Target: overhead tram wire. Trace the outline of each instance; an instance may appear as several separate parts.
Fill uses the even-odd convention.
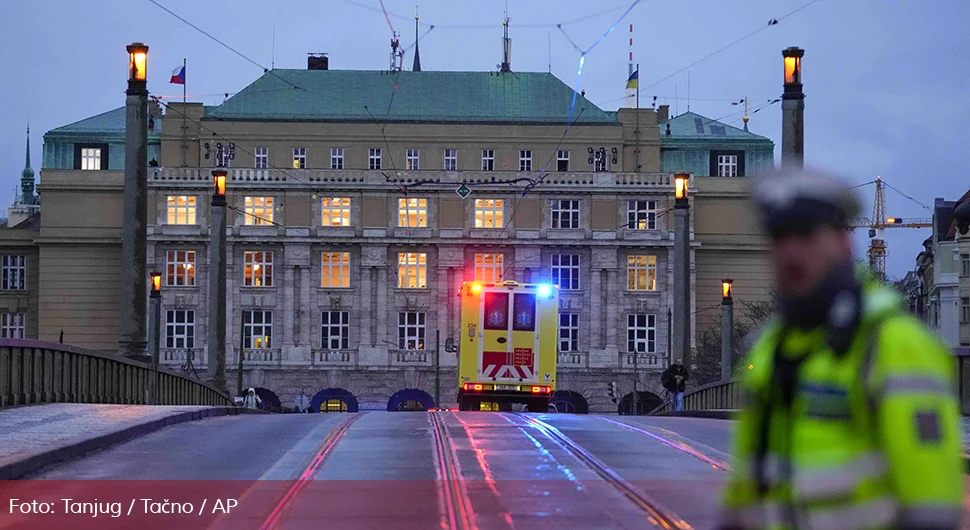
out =
[[[147,0],[173,16],[187,25],[198,31],[237,55],[247,61],[262,69],[266,73],[271,74],[278,78],[285,83],[291,86],[295,89],[304,90],[304,88],[299,86],[280,76],[271,69],[269,69],[207,32],[169,9],[155,0]]]

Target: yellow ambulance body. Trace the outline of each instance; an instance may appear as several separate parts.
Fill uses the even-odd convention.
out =
[[[498,283],[464,282],[459,293],[462,311],[459,339],[459,363],[458,400],[460,410],[510,410],[513,403],[525,404],[532,412],[546,412],[550,398],[555,389],[557,356],[559,291],[557,286],[550,284],[522,284],[512,281]]]

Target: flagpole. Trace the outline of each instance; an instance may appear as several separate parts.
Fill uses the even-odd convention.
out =
[[[636,71],[637,78],[636,97],[636,172],[640,173],[640,147],[639,142],[640,138],[639,119],[639,64],[637,64]]]
[[[187,89],[186,85],[187,77],[186,68],[187,63],[186,58],[183,58],[183,73],[186,77],[183,81],[183,96],[182,119],[182,144],[181,148],[182,154],[182,167],[187,167],[187,148],[186,135],[187,127],[186,123],[187,101]]]

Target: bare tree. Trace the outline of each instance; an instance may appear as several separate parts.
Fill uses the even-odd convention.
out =
[[[736,374],[738,370],[745,368],[740,365],[758,332],[777,312],[776,298],[773,292],[771,299],[764,301],[741,301],[742,310],[735,313],[741,317],[734,320],[732,338],[732,365]],[[721,380],[721,330],[719,325],[713,327],[706,331],[701,332],[697,346],[694,350],[694,357],[696,365],[690,379],[695,387]]]

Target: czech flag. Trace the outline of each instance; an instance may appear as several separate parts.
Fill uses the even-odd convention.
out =
[[[630,76],[626,85],[626,89],[638,89],[638,69],[633,72]]]
[[[183,65],[174,70],[169,83],[185,85],[185,66]]]

